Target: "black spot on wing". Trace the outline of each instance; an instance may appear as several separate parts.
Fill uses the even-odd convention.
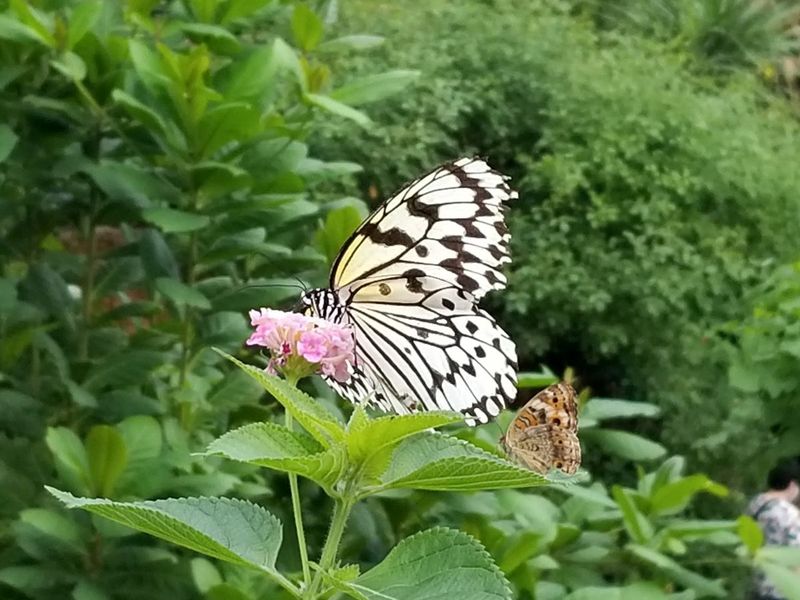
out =
[[[397,228],[392,228],[382,232],[378,227],[377,223],[366,223],[362,229],[362,233],[375,243],[386,246],[399,246],[410,247],[414,245],[414,241],[404,230]]]

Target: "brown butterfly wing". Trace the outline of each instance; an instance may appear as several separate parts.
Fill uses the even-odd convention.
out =
[[[509,455],[535,471],[545,473],[551,468],[555,467],[569,474],[575,473],[580,465],[581,455],[580,445],[577,435],[577,393],[567,382],[560,382],[549,387],[537,394],[520,410],[503,439],[503,443]]]
[[[512,458],[531,470],[544,475],[549,471],[553,462],[553,448],[549,428],[545,423],[528,428],[516,441],[509,451]]]

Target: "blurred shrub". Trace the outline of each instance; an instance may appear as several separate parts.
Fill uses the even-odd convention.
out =
[[[672,2],[661,0],[630,1],[626,0],[578,0],[575,4],[586,9],[601,26],[648,34],[689,52],[711,67],[765,66],[796,52],[800,47],[800,38],[795,26],[800,13],[795,3],[790,1],[716,0],[681,0]]]
[[[397,5],[380,5],[380,21],[392,44],[366,58],[347,59],[347,69],[361,70],[385,64],[419,66],[424,72],[414,88],[380,107],[375,114],[380,126],[354,137],[350,127],[315,137],[321,153],[343,155],[371,164],[361,183],[373,198],[382,197],[424,165],[463,154],[479,153],[513,176],[521,198],[511,212],[513,260],[510,290],[495,298],[520,349],[524,365],[542,360],[553,366],[575,365],[598,392],[652,400],[665,408],[665,429],[660,436],[670,448],[687,454],[718,477],[731,483],[759,479],[760,473],[741,469],[764,442],[764,429],[755,430],[743,444],[733,391],[727,383],[727,352],[708,332],[710,327],[743,314],[742,296],[765,274],[765,261],[775,256],[792,258],[800,172],[793,167],[800,148],[800,128],[781,101],[768,97],[754,77],[738,72],[712,80],[694,73],[689,55],[657,41],[616,33],[602,34],[551,5],[500,0],[451,7],[443,2],[429,3],[426,10],[408,11]],[[348,27],[356,30],[365,25],[358,3],[349,12]]]
[[[248,333],[245,310],[295,297],[299,284],[288,275],[324,279],[327,257],[308,243],[321,219],[338,210],[363,211],[362,203],[338,195],[329,182],[359,170],[358,164],[311,158],[305,139],[321,120],[345,118],[367,124],[367,115],[331,96],[336,80],[325,59],[360,47],[359,39],[326,37],[324,18],[302,3],[265,0],[11,2],[0,3],[0,420],[0,594],[5,598],[73,598],[77,600],[198,597],[182,553],[143,541],[129,531],[56,510],[42,488],[48,482],[80,495],[135,499],[183,494],[234,495],[263,500],[275,494],[278,511],[285,509],[283,478],[276,483],[255,468],[202,461],[192,454],[221,431],[239,423],[268,418],[276,405],[261,402],[258,387],[207,350],[212,345],[236,351]],[[394,92],[414,75],[405,71],[401,81],[370,87],[373,100]],[[330,246],[338,232],[325,229],[316,236],[320,247]],[[320,544],[327,522],[310,532],[311,544]],[[293,569],[295,552],[280,559]]]

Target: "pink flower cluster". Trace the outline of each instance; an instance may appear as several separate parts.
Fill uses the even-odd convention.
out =
[[[351,327],[338,325],[325,320],[296,313],[262,308],[248,312],[255,330],[245,343],[254,346],[260,346],[270,349],[272,356],[267,369],[272,372],[281,371],[285,373],[291,371],[295,377],[305,376],[318,370],[340,382],[346,382],[350,377],[350,366],[354,361],[354,342]]]

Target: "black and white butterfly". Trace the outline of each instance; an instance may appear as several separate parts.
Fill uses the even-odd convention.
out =
[[[372,402],[384,411],[401,414],[422,410],[452,410],[464,413],[469,423],[486,422],[498,414],[515,396],[517,360],[514,342],[477,303],[488,291],[505,288],[506,280],[500,268],[510,261],[508,246],[510,237],[504,219],[505,203],[518,197],[503,177],[479,158],[464,158],[437,168],[404,187],[365,220],[343,246],[332,267],[329,288],[308,290],[301,299],[305,312],[333,322],[352,325],[355,341],[355,361],[352,376],[345,385],[329,377],[327,383],[351,402]]]

